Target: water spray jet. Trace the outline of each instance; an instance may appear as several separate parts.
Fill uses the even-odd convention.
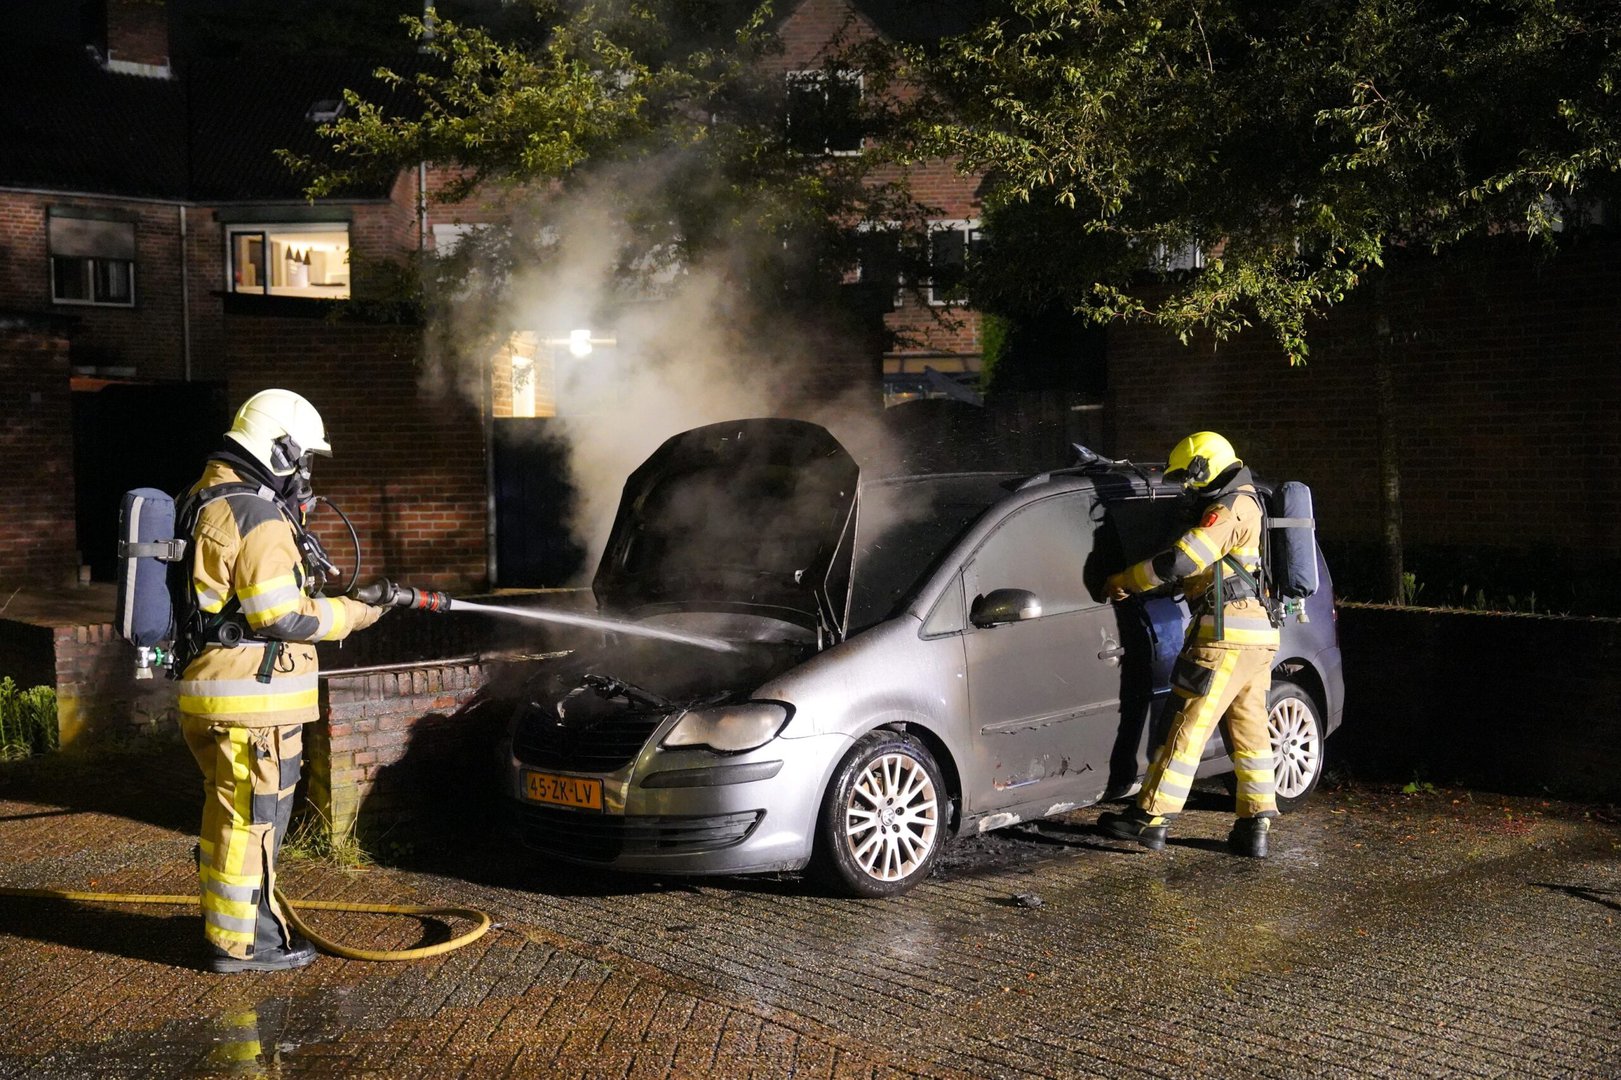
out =
[[[350,592],[354,599],[374,606],[395,607],[439,613],[454,611],[547,622],[670,641],[720,652],[735,652],[733,644],[722,639],[652,627],[631,621],[542,609],[493,605],[452,598],[445,593],[405,586],[385,579],[380,579]]]
[[[735,645],[723,639],[662,629],[631,621],[542,609],[500,606],[459,600],[450,601],[451,610],[547,622],[645,637],[685,644],[718,652],[735,652]]]

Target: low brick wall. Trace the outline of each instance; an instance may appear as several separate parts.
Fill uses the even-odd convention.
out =
[[[1343,727],[1330,743],[1330,760],[1347,766],[1357,776],[1462,784],[1508,793],[1544,794],[1621,803],[1621,620],[1581,619],[1347,604],[1342,606],[1339,623],[1346,677],[1346,713]]]
[[[159,672],[149,679],[135,679],[135,650],[118,636],[112,624],[52,628],[60,740],[62,746],[124,734],[152,734],[177,722],[175,684]]]
[[[149,680],[135,679],[135,651],[118,636],[111,622],[111,586],[95,586],[97,602],[85,601],[73,609],[22,619],[0,617],[0,676],[10,676],[21,686],[49,685],[57,689],[61,745],[152,733],[175,719],[175,683],[159,673]],[[423,661],[542,651],[555,647],[559,630],[547,624],[467,615],[440,615],[403,611],[390,613],[376,625],[342,642],[320,643],[317,648],[323,673],[391,665],[405,669]],[[494,598],[497,603],[587,611],[591,595],[584,589],[558,589]]]
[[[0,618],[0,676],[10,676],[20,686],[51,685],[57,692],[60,745],[130,734],[151,734],[175,715],[173,683],[160,675],[148,681],[134,678],[134,650],[118,637],[110,623],[50,626]]]
[[[337,833],[348,832],[362,821],[369,827],[384,827],[422,812],[430,793],[443,792],[449,780],[467,775],[470,758],[487,744],[477,720],[461,712],[487,680],[485,667],[473,663],[424,666],[349,674],[334,671],[321,679],[321,721],[305,729],[309,804]]]

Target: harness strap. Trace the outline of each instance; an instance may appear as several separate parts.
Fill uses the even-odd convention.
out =
[[[174,581],[170,594],[177,593],[185,617],[176,620],[175,661],[169,673],[178,679],[191,660],[208,646],[231,647],[252,646],[265,648],[265,658],[256,677],[262,682],[269,683],[271,669],[281,653],[282,642],[255,636],[240,612],[240,599],[233,595],[216,614],[204,613],[198,605],[190,569],[177,561],[171,562],[171,573],[179,572],[181,579]],[[243,496],[253,496],[272,503],[283,517],[290,519],[285,504],[270,487],[239,481],[229,481],[195,492],[182,503],[177,514],[176,531],[190,539],[205,506],[221,499]],[[188,543],[188,539],[175,539],[183,552]],[[241,632],[221,632],[230,623]]]
[[[183,557],[188,545],[186,539],[173,538],[146,542],[119,541],[117,545],[117,558],[144,557],[153,557],[165,562],[177,562]]]
[[[1212,614],[1216,640],[1225,640],[1224,608],[1227,600],[1223,565],[1230,566],[1246,590],[1243,594],[1236,590],[1232,599],[1257,598],[1265,605],[1264,589],[1259,576],[1250,572],[1230,552],[1223,555],[1214,567],[1213,584],[1210,593],[1214,606]],[[1261,543],[1265,544],[1267,533],[1266,507],[1258,492],[1233,491],[1217,499],[1236,512],[1237,498],[1248,497],[1255,501],[1262,514]],[[1266,554],[1263,546],[1260,556],[1261,574],[1264,574]]]

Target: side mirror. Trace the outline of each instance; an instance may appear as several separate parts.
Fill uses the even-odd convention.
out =
[[[1016,622],[1041,617],[1042,605],[1035,593],[1023,589],[1003,588],[975,597],[970,609],[970,620],[974,626],[984,628],[1006,623]]]

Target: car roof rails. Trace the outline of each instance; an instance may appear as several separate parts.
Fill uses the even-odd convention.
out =
[[[1077,456],[1076,463],[1069,467],[1045,472],[1023,479],[1013,489],[1020,490],[1061,477],[1111,475],[1134,476],[1143,482],[1147,494],[1155,494],[1155,480],[1149,469],[1125,459],[1110,459],[1079,443],[1071,444]]]

